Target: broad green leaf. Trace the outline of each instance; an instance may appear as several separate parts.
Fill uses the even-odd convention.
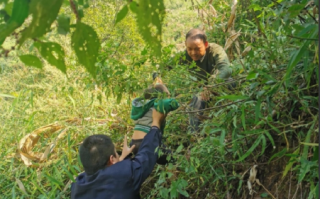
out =
[[[30,14],[32,14],[32,21],[31,23],[22,34],[21,37],[20,41],[20,45],[22,45],[25,40],[29,38],[35,38],[43,36],[45,33],[49,31],[52,23],[53,23],[57,16],[63,1],[64,0],[32,0],[30,3]]]
[[[11,16],[12,15],[13,3],[14,2],[9,2],[11,3],[7,3],[4,10],[5,10],[8,15]]]
[[[182,144],[177,148],[176,153],[182,152],[181,151],[184,147]]]
[[[291,6],[288,8],[288,12],[291,18],[293,18],[297,16],[301,11],[305,7],[306,3],[301,3],[299,4],[295,4]]]
[[[92,27],[83,23],[79,22],[76,26],[76,30],[73,32],[71,40],[72,46],[75,51],[76,54],[80,63],[80,64],[84,65],[89,73],[95,78],[96,76],[96,68],[95,64],[97,60],[98,52],[99,54],[100,43],[99,39],[96,33]]]
[[[116,24],[122,20],[127,15],[128,11],[128,7],[126,4],[117,14],[115,24]]]
[[[135,13],[139,12],[138,11],[138,5],[135,1],[131,1],[133,2],[130,2],[129,6],[131,11]]]
[[[223,99],[236,100],[240,100],[249,99],[249,97],[247,96],[242,96],[232,95],[229,95],[225,96],[221,96],[216,98],[219,99]]]
[[[66,66],[64,60],[65,54],[63,49],[59,44],[52,42],[46,42],[48,43],[42,42],[35,42],[34,45],[39,51],[42,57],[48,61],[48,63],[54,66],[55,66],[64,73],[66,73]]]
[[[257,4],[253,4],[251,5],[247,8],[252,9],[255,11],[258,11],[263,9]]]
[[[58,24],[58,28],[57,30],[59,34],[66,35],[70,30],[70,18],[69,16],[61,15],[60,15],[57,20]]]
[[[20,60],[26,65],[28,66],[32,66],[37,68],[41,68],[39,69],[43,68],[42,62],[41,62],[39,58],[33,55],[29,54],[25,55],[23,55],[19,56]]]
[[[292,168],[292,166],[296,161],[296,156],[292,156],[289,161],[285,168],[285,170],[284,170],[282,178],[283,178],[287,175],[288,171]],[[297,148],[293,153],[294,155],[298,155],[298,154],[300,150],[300,148]]]
[[[250,155],[259,144],[261,140],[261,136],[259,136],[258,139],[255,140],[255,141],[248,151],[235,162],[238,162],[243,160]]]
[[[136,4],[132,2],[130,4],[130,8],[135,14],[137,21],[139,31],[143,38],[149,46],[156,56],[161,56],[161,49],[162,21],[163,21],[165,14],[165,8],[163,0],[157,0],[159,1],[151,0],[137,0]]]
[[[259,73],[252,71],[254,72],[250,72],[247,76],[247,80],[249,80],[256,79],[259,75]]]
[[[29,12],[29,1],[27,0],[15,0],[13,3],[12,14],[9,20],[4,26],[0,26],[0,45],[4,42],[5,38],[11,34],[15,29],[21,26],[24,21],[27,17]]]
[[[315,5],[318,6],[319,6],[319,0],[314,0]]]

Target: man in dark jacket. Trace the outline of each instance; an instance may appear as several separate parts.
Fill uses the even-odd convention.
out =
[[[133,159],[123,159],[131,152],[134,147],[128,148],[127,146],[126,137],[121,158],[117,153],[115,148],[110,138],[105,135],[93,135],[86,138],[80,147],[79,153],[85,172],[81,174],[76,178],[76,182],[71,185],[71,199],[140,199],[140,188],[142,184],[152,171],[156,163],[158,156],[156,150],[160,143],[162,135],[159,128],[162,121],[164,120],[165,116],[157,111],[153,110],[152,116],[153,120],[152,126],[150,132],[145,136],[143,141],[140,146],[139,151]]]
[[[186,34],[186,38],[185,45],[186,45],[185,58],[179,61],[183,64],[190,64],[195,61],[196,67],[191,69],[191,74],[199,81],[204,80],[205,84],[210,84],[213,79],[218,78],[225,80],[227,80],[230,78],[232,71],[230,67],[230,63],[226,53],[223,48],[219,45],[215,43],[208,43],[207,38],[203,30],[197,29],[192,29]],[[190,106],[192,110],[200,110],[205,108],[206,104],[210,98],[210,93],[205,86],[203,87],[203,91],[197,95],[194,96],[191,102]],[[189,115],[190,128],[188,129],[192,132],[198,132],[199,130],[200,121],[196,114],[202,115],[203,111],[198,113],[193,113]]]

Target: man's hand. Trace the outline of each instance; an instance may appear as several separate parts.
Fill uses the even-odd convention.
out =
[[[135,147],[135,145],[134,145],[130,148],[128,147],[127,142],[127,137],[125,134],[124,141],[121,157],[120,155],[119,161],[121,161],[130,154]]]
[[[152,117],[153,121],[151,126],[155,126],[159,128],[160,128],[160,124],[163,122],[166,117],[166,115],[159,112],[154,109],[153,108]]]
[[[204,87],[202,92],[200,93],[201,99],[201,100],[205,101],[209,101],[210,99],[210,91],[206,89],[208,88]]]

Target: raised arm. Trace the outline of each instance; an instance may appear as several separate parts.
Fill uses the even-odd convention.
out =
[[[161,122],[165,119],[165,115],[160,113],[155,110],[153,110],[153,120],[152,127],[149,133],[145,136],[143,141],[136,156],[133,160],[133,173],[134,189],[139,189],[141,185],[145,180],[151,173],[156,163],[158,157],[158,153],[156,151],[157,147],[159,147],[162,138],[162,134],[160,130],[160,126]]]

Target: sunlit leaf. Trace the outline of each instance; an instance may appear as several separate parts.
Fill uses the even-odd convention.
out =
[[[9,2],[11,3],[7,3],[4,10],[5,10],[8,15],[11,16],[12,15],[13,3],[14,2]]]
[[[29,55],[23,55],[19,56],[20,59],[24,64],[28,66],[32,66],[38,68],[42,69],[41,68],[43,67],[42,63],[39,58],[33,55],[27,54]]]
[[[249,73],[247,77],[247,81],[248,80],[256,79],[258,77],[259,73],[253,71]]]
[[[17,97],[7,94],[0,93],[0,97],[12,98],[16,98]]]
[[[31,38],[35,38],[43,36],[44,34],[50,30],[51,25],[56,18],[62,4],[63,0],[32,0],[30,3],[30,14],[32,14],[32,21],[31,23],[22,33],[20,41],[20,46],[26,39]]]
[[[117,14],[115,23],[117,24],[119,22],[127,15],[128,11],[128,7],[126,4]]]
[[[242,96],[232,95],[229,95],[225,96],[221,96],[216,98],[218,99],[222,99],[237,100],[242,100],[249,99],[249,97],[247,96]]]
[[[157,0],[159,1],[151,0],[139,0],[136,2],[131,2],[130,5],[130,9],[135,13],[138,25],[139,31],[143,38],[150,47],[152,51],[154,51],[155,55],[160,56],[161,54],[161,44],[162,26],[162,22],[164,18],[165,12],[165,8],[163,0]]]
[[[52,42],[35,42],[34,45],[39,51],[42,57],[48,61],[48,63],[54,66],[55,66],[64,73],[66,73],[66,66],[64,60],[65,54],[63,49],[59,44]]]
[[[29,1],[27,0],[15,0],[13,4],[12,13],[12,14],[9,20],[5,25],[1,26],[0,27],[0,45],[2,44],[6,37],[12,33],[15,29],[21,26],[24,21],[27,17],[29,12]]]
[[[76,30],[73,32],[71,40],[72,46],[75,51],[76,54],[80,63],[80,64],[84,65],[89,73],[94,77],[96,77],[96,68],[95,64],[97,60],[98,52],[99,54],[100,43],[99,39],[96,33],[92,27],[83,23],[79,22],[76,26]]]

